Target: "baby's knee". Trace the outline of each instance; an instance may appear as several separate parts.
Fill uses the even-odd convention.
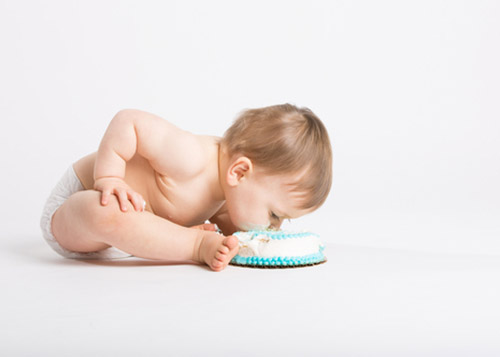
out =
[[[119,202],[116,196],[111,195],[108,202],[105,206],[101,204],[101,192],[93,190],[79,191],[72,198],[76,201],[78,201],[78,210],[81,216],[81,218],[86,220],[91,230],[97,234],[111,234],[123,228],[125,224],[125,218],[126,212],[121,212]],[[130,202],[128,202],[127,210],[130,211],[132,206]]]

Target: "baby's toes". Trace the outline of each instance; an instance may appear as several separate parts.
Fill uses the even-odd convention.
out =
[[[223,253],[221,254],[225,254],[229,253],[229,248],[223,244],[218,247],[218,252]]]
[[[222,265],[223,264],[219,262],[221,264],[217,265],[215,264],[210,268],[215,272],[219,272],[223,270],[224,269]]]
[[[215,255],[215,258],[219,261],[224,263],[227,258],[227,253],[221,253],[219,250]]]
[[[224,239],[223,244],[226,247],[230,250],[231,250],[235,249],[238,245],[238,239],[234,236],[229,236]]]

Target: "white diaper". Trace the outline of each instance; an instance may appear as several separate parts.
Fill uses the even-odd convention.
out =
[[[65,249],[57,242],[52,232],[51,226],[52,216],[61,205],[74,193],[85,189],[80,181],[71,165],[54,188],[46,202],[41,217],[40,224],[44,238],[52,248],[55,251],[64,257],[74,259],[100,259],[104,260],[124,258],[133,256],[114,247],[110,247],[101,251],[91,252],[76,252]]]

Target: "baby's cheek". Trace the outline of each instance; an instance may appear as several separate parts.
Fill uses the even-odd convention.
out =
[[[241,228],[242,221],[239,214],[237,210],[233,210],[229,209],[228,211],[228,215],[230,220],[233,225],[239,228]]]
[[[270,224],[269,220],[265,218],[260,216],[256,216],[252,211],[247,209],[243,209],[243,207],[230,207],[233,208],[228,210],[229,217],[234,226],[238,227],[238,229],[243,231],[256,230],[264,230],[268,228]]]

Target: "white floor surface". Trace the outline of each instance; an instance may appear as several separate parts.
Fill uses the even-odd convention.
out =
[[[2,356],[230,356],[500,356],[500,290],[498,286],[500,273],[500,257],[486,254],[445,254],[326,243],[327,263],[313,267],[270,270],[232,267],[218,273],[196,264],[169,264],[135,258],[111,262],[78,261],[61,258],[48,247],[41,237],[3,237],[0,241],[0,268],[2,279],[0,350]]]

